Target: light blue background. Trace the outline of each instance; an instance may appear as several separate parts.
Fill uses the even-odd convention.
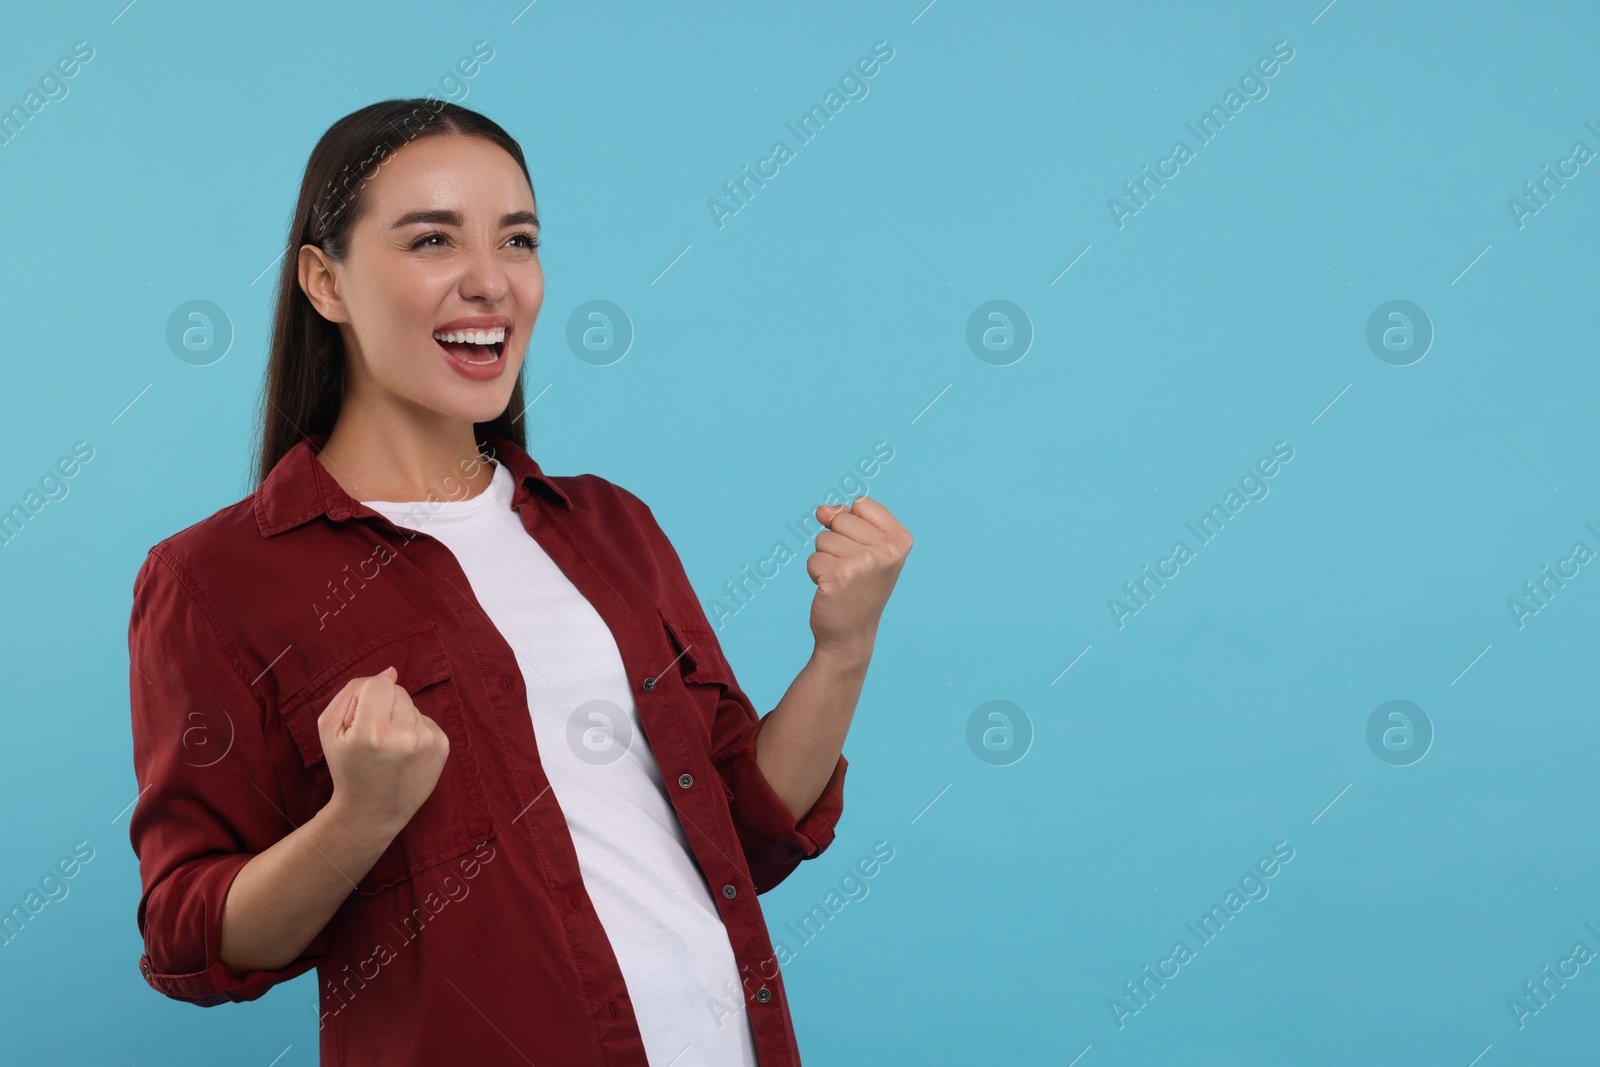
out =
[[[707,604],[882,439],[895,449],[869,487],[915,535],[849,739],[847,807],[834,845],[762,900],[778,938],[884,840],[895,855],[784,969],[807,1064],[1549,1064],[1591,1054],[1600,1031],[1600,964],[1589,964],[1519,1030],[1506,1002],[1600,924],[1595,643],[1600,577],[1589,565],[1519,630],[1506,602],[1597,524],[1595,258],[1600,165],[1589,164],[1520,229],[1506,201],[1600,124],[1600,18],[1592,4],[1378,3],[826,3],[779,11],[706,1],[327,5],[298,0],[230,5],[118,1],[16,7],[0,32],[0,103],[8,107],[80,39],[95,58],[0,153],[7,250],[0,507],[9,508],[79,439],[96,455],[0,554],[7,681],[0,904],[9,907],[81,839],[96,856],[0,955],[0,1060],[33,1064],[314,1064],[313,974],[246,1004],[203,1010],[160,997],[139,977],[126,637],[132,577],[150,545],[244,494],[278,256],[308,151],[329,123],[370,101],[426,93],[480,39],[495,56],[454,98],[502,123],[526,148],[543,221],[548,295],[529,355],[530,451],[552,473],[596,472],[634,491],[656,510]],[[770,709],[807,657],[810,584],[797,560],[723,627],[722,644],[757,706]],[[1254,101],[1119,230],[1106,204],[1280,40],[1295,52]],[[1106,605],[1280,440],[1295,458],[1121,630]],[[1107,1005],[1280,840],[1295,858],[1122,1029]],[[881,40],[895,57],[720,230],[707,206]],[[164,340],[169,314],[194,298],[224,307],[236,333],[226,358],[202,368],[178,360]],[[594,298],[624,307],[638,335],[626,359],[596,368],[566,346],[568,316]],[[1392,767],[1367,748],[1367,717],[1391,698],[1418,703],[1437,733],[1421,762]],[[1366,346],[1367,317],[1392,298],[1420,304],[1437,333],[1425,359],[1393,367]],[[966,346],[967,318],[991,298],[1018,303],[1036,334],[1024,359],[994,367]],[[995,767],[967,744],[974,709],[1012,700],[1032,727],[1026,756]]]

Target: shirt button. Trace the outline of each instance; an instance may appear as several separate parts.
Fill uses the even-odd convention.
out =
[[[152,967],[148,957],[142,957],[140,963],[141,972],[147,980],[152,976]]]
[[[643,688],[645,692],[653,692],[656,686],[656,679],[653,677],[647,677],[643,682]]]
[[[724,897],[730,899],[736,896],[737,891],[735,886],[731,884],[722,886],[722,893]]]
[[[772,994],[768,988],[764,986],[756,992],[756,999],[762,1003],[766,1003],[771,1000]]]
[[[688,788],[692,786],[694,780],[692,775],[688,773],[683,773],[678,779],[678,784],[683,788]]]

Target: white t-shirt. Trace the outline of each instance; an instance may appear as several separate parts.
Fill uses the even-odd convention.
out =
[[[758,1067],[735,958],[710,888],[693,857],[644,733],[617,644],[600,615],[523,527],[511,503],[515,484],[508,468],[496,462],[491,486],[471,499],[435,502],[361,501],[396,524],[434,536],[455,555],[489,618],[513,649],[522,674],[542,766],[570,830],[584,882],[622,970],[650,1063],[675,1067]],[[577,749],[567,740],[575,712],[582,728]],[[619,758],[624,729],[632,740]]]

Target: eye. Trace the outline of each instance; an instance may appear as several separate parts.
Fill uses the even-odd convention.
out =
[[[412,251],[424,247],[441,247],[428,243],[437,238],[445,242],[449,240],[448,235],[435,231],[421,236],[412,242],[409,247]],[[512,235],[512,240],[520,239],[527,242],[520,247],[530,251],[537,251],[541,243],[539,236],[535,233],[523,231]]]

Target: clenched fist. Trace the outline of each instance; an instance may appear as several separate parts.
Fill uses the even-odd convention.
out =
[[[333,799],[357,824],[391,837],[399,833],[432,792],[440,776],[449,750],[449,739],[440,726],[417,709],[406,690],[397,683],[397,670],[392,666],[376,675],[349,680],[318,717],[318,730],[334,787]]]
[[[807,558],[807,572],[818,587],[811,606],[810,623],[818,650],[862,661],[870,657],[881,615],[914,542],[909,532],[882,503],[862,495],[849,505],[817,507],[816,514],[828,528],[816,536],[816,551]]]

